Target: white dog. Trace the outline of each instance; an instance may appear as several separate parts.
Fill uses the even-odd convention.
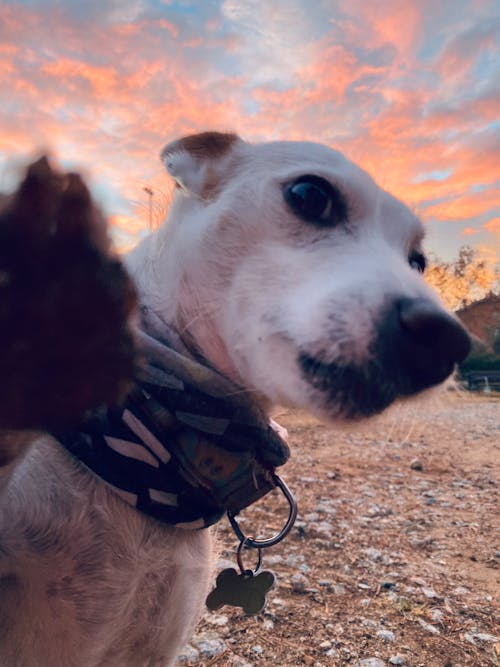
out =
[[[360,418],[378,413],[398,398],[410,395],[443,381],[468,351],[468,337],[456,319],[444,311],[438,299],[421,277],[426,264],[421,249],[423,227],[415,215],[340,153],[313,143],[276,142],[252,145],[231,134],[207,133],[178,140],[163,149],[162,159],[178,186],[167,224],[147,238],[130,255],[127,262],[145,306],[176,330],[190,354],[247,391],[260,406],[279,404],[304,408],[328,420]],[[78,463],[52,438],[41,436],[15,468],[5,472],[0,508],[0,667],[169,667],[195,624],[209,588],[212,571],[212,552],[209,530],[188,530],[162,524],[143,515]]]

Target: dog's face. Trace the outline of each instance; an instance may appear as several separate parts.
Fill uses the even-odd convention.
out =
[[[179,187],[171,209],[171,223],[164,231],[163,248],[174,250],[176,270],[164,273],[170,296],[170,316],[195,347],[215,366],[271,402],[306,408],[320,416],[354,418],[378,413],[398,397],[410,395],[444,380],[469,350],[468,336],[456,319],[444,310],[438,298],[423,280],[425,261],[421,247],[424,227],[408,208],[381,188],[363,171],[338,152],[319,144],[300,142],[278,142],[250,145],[233,135],[208,133],[182,139],[165,147],[161,157]]]

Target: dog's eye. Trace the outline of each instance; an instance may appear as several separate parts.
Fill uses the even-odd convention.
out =
[[[343,195],[326,180],[314,175],[303,175],[284,187],[284,199],[297,216],[308,222],[324,226],[334,225],[339,222],[345,222],[348,216],[347,205]]]
[[[409,263],[411,268],[416,270],[420,272],[420,273],[424,273],[426,266],[426,260],[423,254],[417,251],[412,251],[409,257]]]

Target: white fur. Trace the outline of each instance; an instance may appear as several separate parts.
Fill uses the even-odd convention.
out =
[[[303,377],[297,364],[297,354],[301,349],[330,361],[340,360],[361,364],[368,358],[377,314],[394,294],[437,299],[408,263],[408,253],[419,245],[423,234],[421,223],[405,206],[378,187],[371,178],[339,153],[312,143],[273,143],[252,145],[236,139],[227,150],[214,157],[195,156],[176,142],[162,154],[168,169],[180,186],[172,205],[168,222],[133,251],[126,261],[145,303],[157,309],[164,319],[178,328],[186,343],[264,404],[277,403],[303,407],[330,418],[342,413],[341,406],[325,402]],[[5,470],[0,509],[0,667],[168,667],[193,628],[209,587],[212,561],[209,531],[193,532],[163,527],[133,510],[75,462],[52,439],[40,436],[16,468]],[[300,175],[314,173],[338,185],[349,202],[350,224],[324,230],[299,220],[283,200],[282,185]]]

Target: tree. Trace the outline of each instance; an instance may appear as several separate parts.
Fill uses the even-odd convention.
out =
[[[486,297],[488,293],[498,293],[500,289],[500,275],[499,266],[486,256],[481,256],[478,250],[466,245],[460,248],[456,259],[451,262],[445,262],[436,257],[431,255],[430,263],[425,275],[427,280],[438,292],[447,306],[452,310],[458,310],[472,302]]]

